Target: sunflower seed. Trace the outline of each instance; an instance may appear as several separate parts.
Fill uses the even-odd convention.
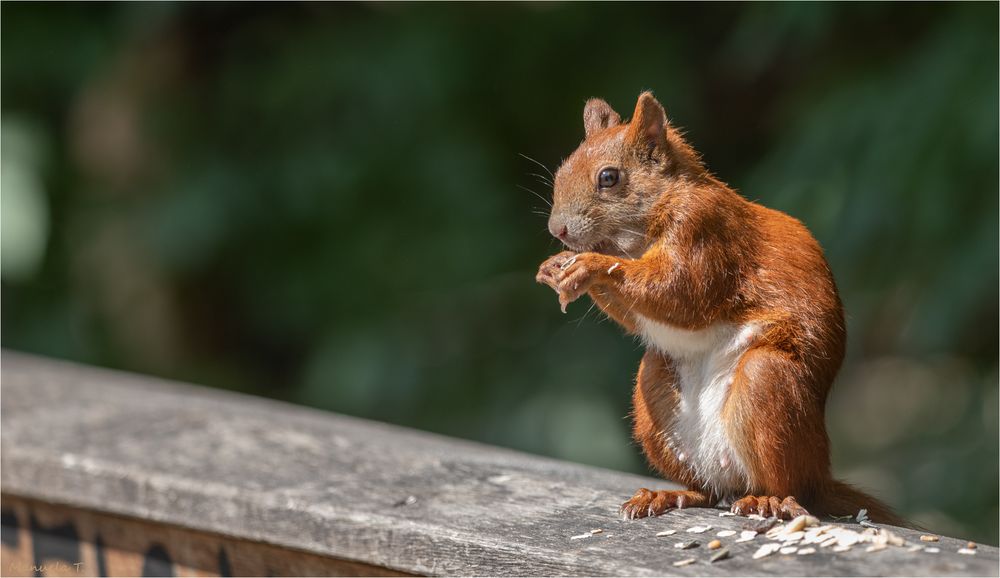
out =
[[[569,539],[574,540],[575,540],[587,538],[591,537],[593,535],[588,532],[588,533],[573,536]]]
[[[934,547],[928,547],[923,550],[927,553],[934,554],[936,554],[940,552],[940,548]]]
[[[732,530],[721,530],[723,531],[719,531],[716,535],[718,537],[727,537],[732,536],[736,534],[736,531]]]
[[[793,546],[786,546],[788,547],[784,547],[780,548],[779,553],[783,555],[787,555],[795,553],[798,549],[797,547]]]
[[[712,526],[695,526],[690,528],[686,531],[689,533],[703,533],[712,528],[710,527]]]
[[[598,528],[596,529],[592,529],[590,532],[590,534],[599,534],[603,532],[603,529]]]
[[[781,546],[779,543],[769,543],[762,546],[753,554],[752,559],[759,559],[770,555],[779,550]]]
[[[799,555],[805,555],[812,554],[816,552],[815,548],[810,547],[808,548],[804,548],[800,549],[797,553]]]
[[[694,548],[700,545],[698,541],[689,541],[687,542],[681,542],[675,543],[674,547],[678,549],[687,549]]]
[[[838,545],[839,546],[835,546],[832,550],[835,552],[846,552],[850,550],[851,548],[850,546]]]
[[[665,530],[658,533],[654,535],[658,537],[668,536],[672,535],[676,533],[676,530]]]
[[[934,535],[920,535],[920,540],[924,542],[935,542],[939,541],[939,537]]]
[[[751,541],[757,536],[757,532],[750,530],[745,530],[740,532],[740,538],[735,541],[736,543]]]
[[[686,566],[692,564],[696,562],[696,558],[690,558],[686,559],[677,561],[672,564],[673,566],[678,567]]]
[[[971,555],[975,555],[976,553],[976,549],[967,548],[963,548],[956,551],[960,554]]]
[[[725,517],[736,516],[736,514],[732,512],[727,511],[723,511],[718,514],[720,518],[721,517]]]
[[[889,547],[885,544],[874,544],[866,548],[866,552],[870,553],[879,551],[887,549]]]

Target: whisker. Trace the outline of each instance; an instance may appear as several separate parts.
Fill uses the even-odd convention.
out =
[[[536,173],[528,173],[529,176],[533,176],[538,178],[542,183],[550,187],[554,187],[553,182],[548,178],[543,175]]]
[[[554,179],[553,173],[543,164],[539,161],[528,156],[522,153],[517,153],[522,157],[538,165],[546,171],[550,176],[550,177]]]
[[[531,193],[540,199],[550,208],[552,208],[552,203],[547,199],[543,196],[529,188],[525,187],[521,185],[515,185],[519,188],[526,191]]]

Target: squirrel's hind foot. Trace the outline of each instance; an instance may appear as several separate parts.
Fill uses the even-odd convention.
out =
[[[621,506],[619,510],[623,519],[631,519],[658,516],[673,508],[699,507],[709,505],[710,498],[701,492],[693,491],[668,491],[664,490],[654,491],[641,487],[632,497]]]
[[[752,514],[757,514],[764,517],[774,517],[789,520],[802,515],[809,515],[808,511],[796,502],[795,497],[789,496],[783,499],[773,496],[756,496],[748,495],[732,504],[731,511],[738,515],[746,516]]]

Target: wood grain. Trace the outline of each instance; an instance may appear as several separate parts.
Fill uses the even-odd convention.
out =
[[[844,553],[820,552],[810,556],[779,556],[750,560],[762,540],[736,545],[723,538],[733,556],[711,565],[705,547],[682,551],[672,547],[690,526],[710,524],[714,530],[741,530],[750,522],[708,509],[674,511],[655,519],[621,521],[617,506],[639,487],[664,488],[667,482],[584,466],[246,396],[6,352],[2,356],[2,490],[6,494],[97,513],[113,515],[415,574],[450,575],[998,575],[998,549],[982,545],[974,557],[956,554],[966,541],[942,537],[939,554],[910,553],[899,547],[868,554],[860,547]],[[678,568],[672,562],[694,556],[698,563]],[[584,539],[570,539],[597,527],[604,532]],[[656,532],[673,528],[679,536],[655,537]],[[919,534],[901,529],[897,532],[912,542]]]

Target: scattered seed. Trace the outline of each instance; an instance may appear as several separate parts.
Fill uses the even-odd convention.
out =
[[[810,548],[804,548],[800,549],[797,553],[799,555],[805,555],[812,554],[816,552],[816,549],[812,547],[808,547]]]
[[[779,553],[783,555],[787,555],[795,553],[798,549],[797,547],[793,546],[786,546],[788,547],[783,547],[779,549]]]
[[[846,552],[850,550],[851,548],[850,546],[840,545],[836,546],[832,549],[835,552]]]
[[[590,532],[590,534],[599,534],[603,532],[603,529],[598,528],[596,529],[592,529]]]
[[[924,542],[935,542],[939,541],[939,537],[934,535],[920,535],[920,540]]]
[[[736,516],[736,514],[732,512],[726,511],[724,511],[719,513],[719,517],[725,517]]]
[[[665,531],[658,532],[655,536],[659,537],[668,536],[672,535],[676,533],[676,530],[663,530]]]
[[[679,542],[674,545],[675,548],[680,549],[689,549],[694,548],[699,546],[699,541],[689,541],[687,542]]]
[[[750,530],[740,531],[740,538],[735,541],[737,543],[745,542],[753,540],[757,536],[757,532]]]
[[[753,554],[752,559],[759,559],[770,555],[779,550],[781,546],[779,543],[769,543],[762,546]]]
[[[866,548],[866,552],[875,552],[887,549],[888,546],[885,544],[874,544]]]
[[[927,553],[934,554],[936,554],[940,552],[940,548],[934,547],[928,547],[923,550]]]
[[[960,554],[969,555],[975,555],[976,553],[976,549],[968,548],[963,548],[956,551]]]
[[[574,540],[588,538],[592,536],[592,534],[588,532],[588,533],[573,536],[569,539]]]
[[[925,547],[918,544],[910,546],[907,550],[909,552],[916,552],[921,550]]]
[[[710,563],[714,563],[721,560],[728,558],[730,554],[729,548],[724,548],[712,555],[709,561]]]
[[[747,517],[752,520],[765,520],[765,518],[764,517],[759,515],[760,514],[749,514]]]
[[[732,530],[722,530],[717,533],[716,536],[721,537],[727,537],[732,536],[736,534],[736,531]]]
[[[967,543],[966,548],[969,549],[975,549],[977,548],[977,544],[971,541]]]
[[[696,562],[696,558],[687,558],[689,559],[680,560],[673,563],[673,566],[678,567],[686,566],[692,564]]]
[[[710,527],[712,526],[695,526],[690,528],[686,531],[689,533],[703,533],[712,528]]]
[[[713,540],[707,544],[707,548],[711,550],[715,550],[721,547],[722,544],[720,540],[716,539],[714,540]]]
[[[837,544],[838,540],[838,538],[834,537],[826,540],[820,544],[820,547],[824,548]]]

